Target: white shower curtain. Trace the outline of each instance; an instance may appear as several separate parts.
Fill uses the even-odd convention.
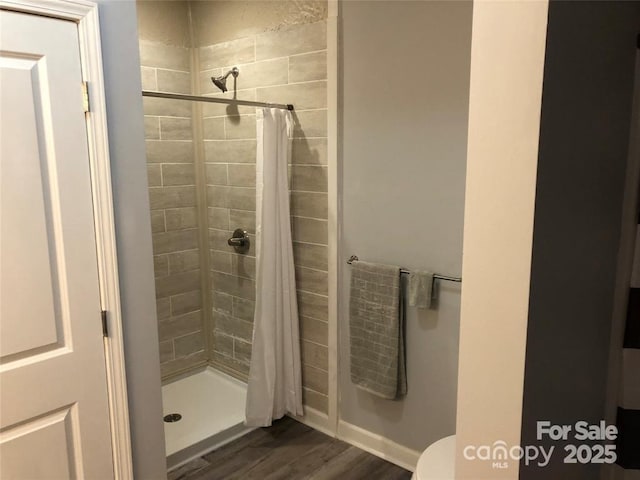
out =
[[[252,351],[246,405],[246,425],[251,426],[270,426],[273,420],[290,413],[297,415],[303,415],[302,396],[299,327],[291,231],[288,184],[288,166],[290,155],[289,135],[292,129],[291,113],[282,109],[262,108],[257,110],[257,139],[256,182],[257,207],[256,222],[257,250],[256,299]]]

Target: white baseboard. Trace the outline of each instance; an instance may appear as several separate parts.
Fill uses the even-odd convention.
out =
[[[301,417],[288,415],[292,418],[314,429],[333,437],[337,438],[412,472],[414,471],[421,453],[396,443],[384,437],[344,421],[339,420],[337,433],[332,427],[329,421],[328,415],[309,407],[304,406],[305,415]]]
[[[305,406],[304,407],[304,416],[287,415],[292,418],[312,428],[332,437],[336,437],[335,429],[330,424],[328,415],[315,409]]]
[[[338,438],[359,448],[388,461],[408,470],[414,473],[419,457],[422,452],[416,451],[396,443],[380,435],[376,434],[344,421],[340,420],[338,424]]]

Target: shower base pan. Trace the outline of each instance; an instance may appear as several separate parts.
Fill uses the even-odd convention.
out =
[[[169,470],[173,469],[208,451],[223,445],[247,433],[253,429],[244,425],[246,397],[246,384],[209,367],[203,370],[186,377],[180,378],[162,387],[163,407],[163,415],[180,414],[180,420],[164,423],[167,466]]]

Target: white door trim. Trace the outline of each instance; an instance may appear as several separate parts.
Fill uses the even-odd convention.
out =
[[[92,187],[100,292],[102,309],[107,311],[109,335],[104,341],[108,391],[115,480],[128,480],[133,478],[132,461],[122,327],[118,273],[107,128],[106,103],[104,90],[98,8],[97,4],[81,0],[0,0],[0,8],[4,9],[74,21],[78,24],[81,61],[83,80],[89,84],[90,111],[86,117]],[[81,94],[80,85],[77,93]]]

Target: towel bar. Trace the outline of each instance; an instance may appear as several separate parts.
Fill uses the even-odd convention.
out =
[[[433,274],[433,278],[435,279],[454,282],[461,283],[463,278],[449,276],[438,274]],[[355,261],[359,261],[359,258],[355,255],[353,255],[347,260],[347,264],[351,265]],[[401,274],[410,274],[409,270],[402,268],[400,271]]]

